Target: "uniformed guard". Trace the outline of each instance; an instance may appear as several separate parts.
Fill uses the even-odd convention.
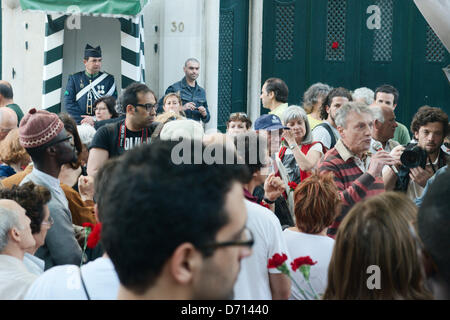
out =
[[[100,71],[102,60],[101,50],[100,46],[94,48],[87,43],[85,50],[84,59],[85,71],[81,71],[69,76],[64,99],[66,111],[76,120],[77,124],[86,123],[93,125],[95,120],[93,106],[94,102],[99,98],[103,96],[113,96],[117,99],[117,94],[115,82],[113,76],[105,72]]]

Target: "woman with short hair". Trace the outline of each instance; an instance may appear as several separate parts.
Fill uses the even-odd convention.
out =
[[[320,295],[324,293],[327,283],[328,266],[330,261],[334,244],[334,240],[327,236],[327,232],[328,226],[332,224],[338,213],[340,208],[340,199],[339,192],[334,182],[332,173],[322,175],[316,172],[306,179],[295,189],[294,196],[294,200],[295,226],[284,230],[283,234],[287,244],[289,255],[292,259],[305,256],[310,256],[312,260],[318,262],[311,267],[310,276],[310,282],[316,293]],[[310,290],[299,271],[292,273],[292,275],[297,283],[304,289]],[[304,299],[302,295],[294,284],[292,284],[290,300],[300,300]]]
[[[310,125],[305,111],[300,106],[289,106],[282,115],[282,122],[290,130],[284,130],[282,137],[282,146],[278,155],[286,170],[290,180],[298,184],[309,176],[312,170],[317,167],[319,161],[324,153],[324,148],[320,142],[313,142]]]

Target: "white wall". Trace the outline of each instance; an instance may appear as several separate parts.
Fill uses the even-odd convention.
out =
[[[45,17],[43,13],[35,12],[23,12],[20,7],[13,9],[7,6],[6,0],[2,0],[2,79],[11,83],[14,93],[14,101],[21,107],[24,112],[33,107],[41,108],[44,47],[45,23]],[[28,50],[26,50],[25,41],[28,41]],[[14,79],[12,73],[13,68],[15,72]],[[27,23],[28,28],[24,27]]]
[[[151,0],[149,4],[145,7],[143,12],[144,20],[144,45],[146,69],[146,83],[156,94],[160,98],[160,91],[159,77],[160,67],[159,65],[160,61],[160,40],[161,30],[160,25],[161,15],[163,11],[162,4],[163,0]],[[157,45],[157,50],[155,53],[155,45]]]
[[[204,60],[202,55],[203,27],[203,0],[167,0],[161,3],[163,9],[160,22],[161,34],[160,70],[159,75],[159,96],[163,95],[167,87],[175,82],[179,81],[184,75],[183,70],[184,62],[191,57],[197,58],[201,63],[200,75],[198,79],[199,84],[202,85],[203,83],[205,69],[202,63]]]
[[[115,79],[118,90],[120,92],[121,84],[121,50],[120,27],[120,23],[118,19],[112,18],[95,17],[87,16],[81,16],[81,29],[68,30],[66,25],[64,33],[63,66],[62,95],[61,94],[62,102],[69,75],[77,72],[85,70],[83,62],[84,54],[84,50],[87,43],[94,47],[100,45],[102,52],[102,66],[101,70],[113,75]]]

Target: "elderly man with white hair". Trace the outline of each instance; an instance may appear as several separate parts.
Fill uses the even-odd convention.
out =
[[[29,272],[23,262],[23,259],[27,249],[34,247],[36,243],[31,231],[30,222],[32,221],[25,214],[26,210],[13,200],[1,199],[0,202],[0,300],[10,300],[23,299],[29,287],[37,277],[37,276]]]
[[[350,102],[345,104],[337,111],[335,120],[339,133],[341,137],[336,144],[325,156],[319,167],[320,172],[332,172],[334,175],[334,180],[340,192],[342,204],[341,213],[329,229],[327,233],[333,237],[336,235],[337,229],[342,220],[354,204],[366,198],[384,192],[384,184],[382,178],[382,170],[385,165],[393,165],[395,162],[394,158],[388,153],[382,150],[371,156],[369,151],[370,147],[373,121],[373,115],[371,109],[363,103],[355,102]]]
[[[373,105],[369,108],[371,108],[374,118],[372,134],[372,140],[370,150],[372,153],[376,153],[380,148],[388,152],[392,152],[390,151],[400,144],[397,141],[393,140],[395,130],[397,126],[396,118],[394,112],[392,108],[385,106]]]
[[[365,87],[355,89],[352,93],[352,95],[353,101],[366,103],[364,104],[368,105],[371,105],[374,101],[374,91],[369,88]]]

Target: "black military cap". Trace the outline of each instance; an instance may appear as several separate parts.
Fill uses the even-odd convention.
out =
[[[95,48],[94,48],[88,44],[87,44],[85,48],[85,52],[84,56],[87,60],[90,57],[98,58],[102,56],[101,54],[101,50],[100,46],[98,46]]]

